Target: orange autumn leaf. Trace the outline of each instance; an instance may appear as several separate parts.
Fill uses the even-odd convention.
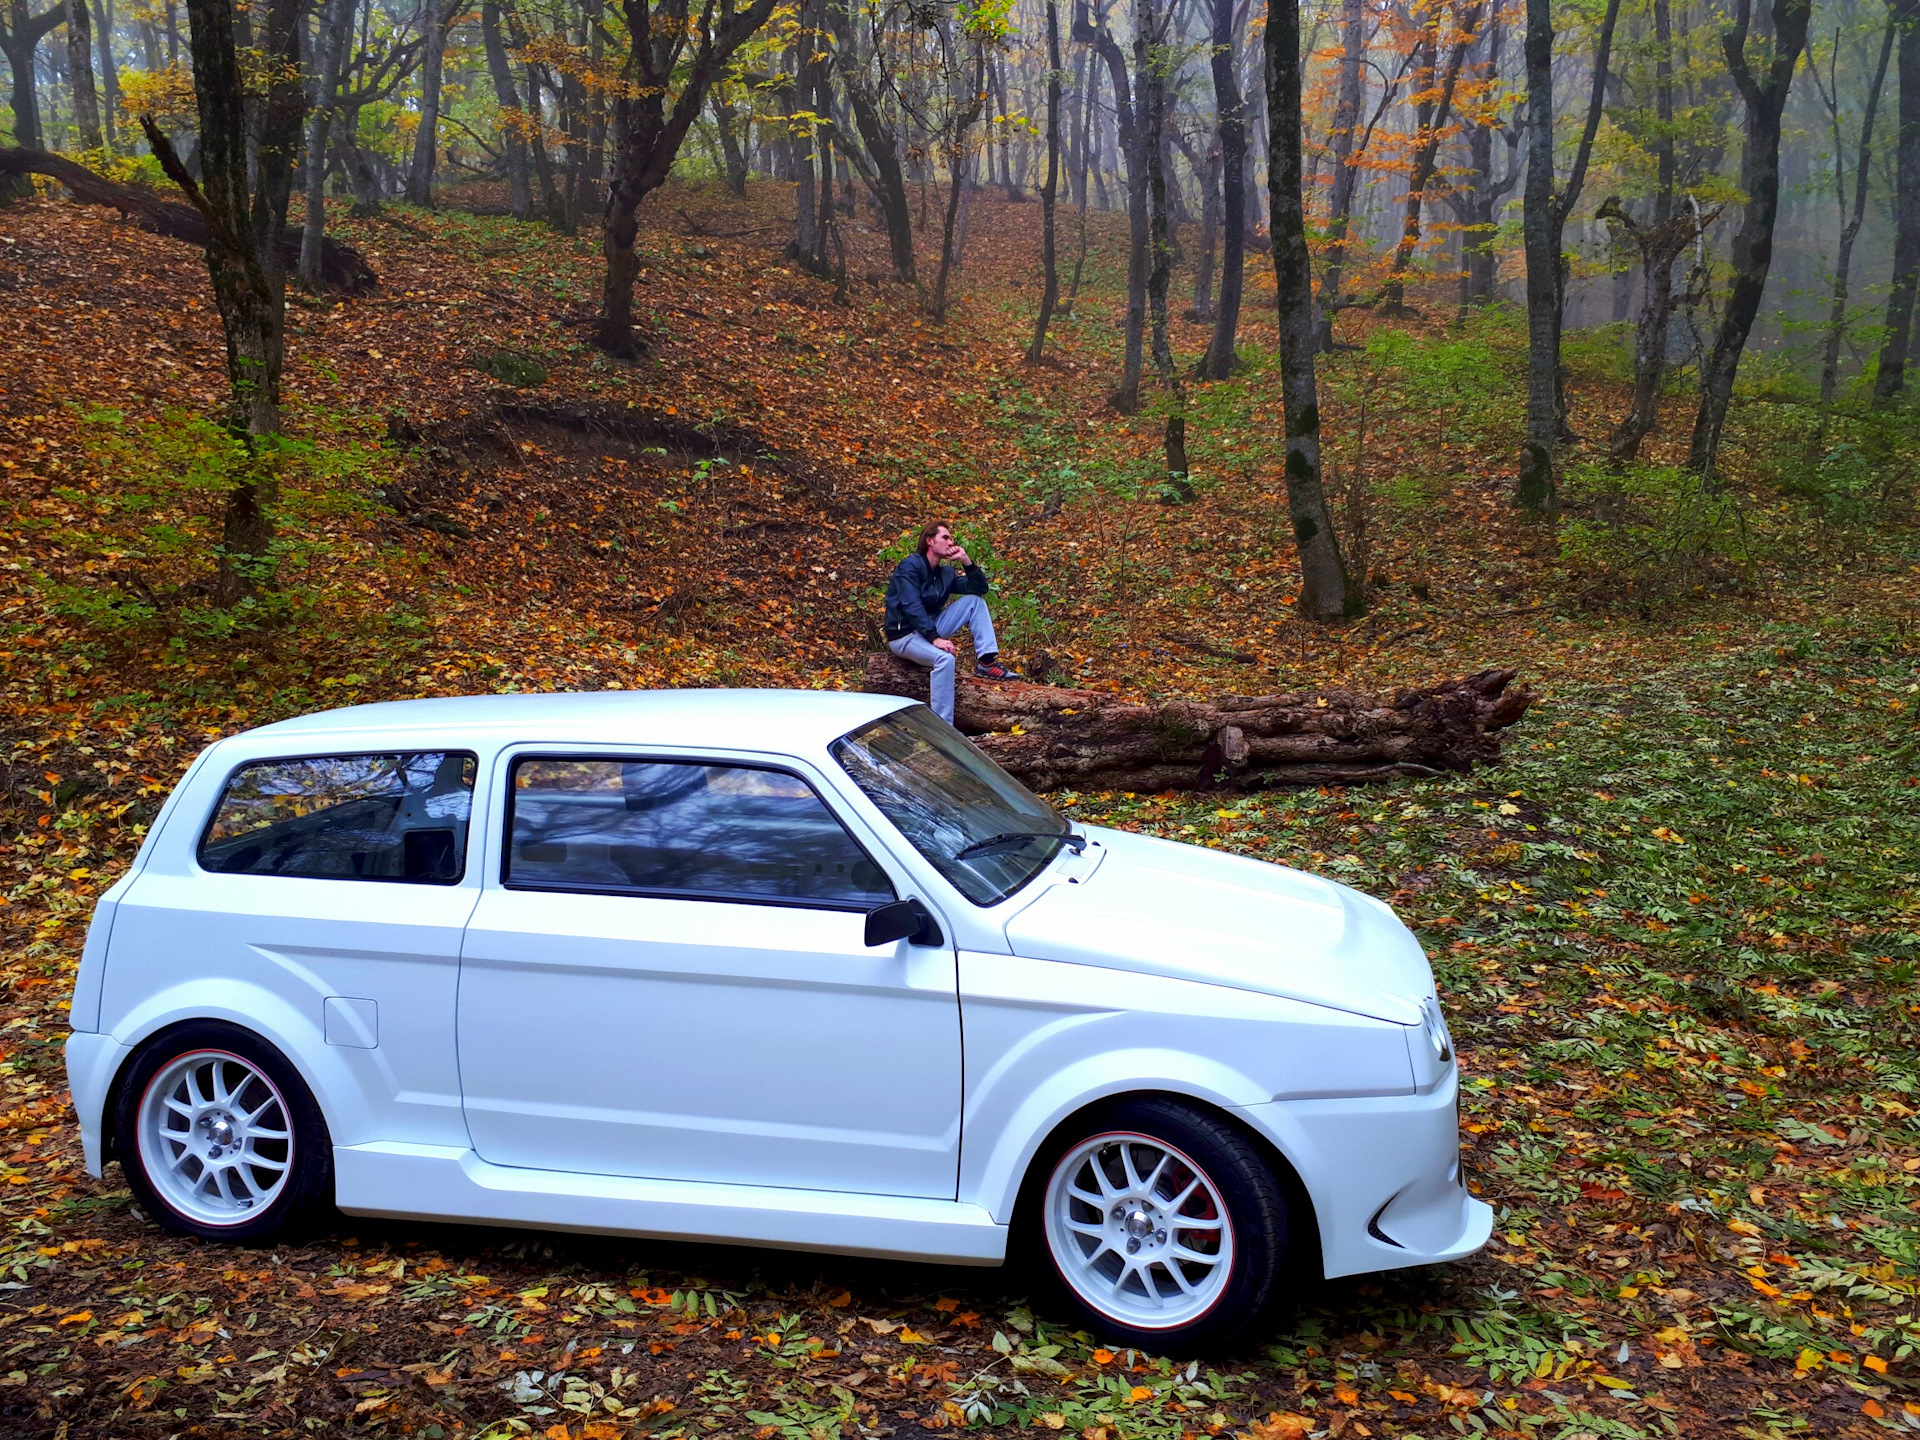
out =
[[[1316,1426],[1306,1417],[1293,1412],[1271,1412],[1265,1421],[1253,1421],[1247,1429],[1251,1440],[1303,1440]]]

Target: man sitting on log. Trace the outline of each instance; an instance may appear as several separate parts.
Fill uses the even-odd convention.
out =
[[[950,723],[954,720],[956,647],[951,637],[964,627],[970,630],[976,655],[975,676],[993,681],[1019,678],[997,660],[997,645],[985,596],[989,589],[988,577],[954,538],[949,524],[935,521],[922,529],[916,552],[899,563],[890,580],[885,599],[884,636],[893,655],[930,669],[929,704],[936,714]]]

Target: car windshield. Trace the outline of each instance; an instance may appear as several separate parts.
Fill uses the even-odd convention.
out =
[[[1071,828],[1055,811],[923,705],[894,712],[832,743],[832,756],[909,842],[974,904],[989,906],[1016,892],[1054,859]],[[1026,833],[1037,838],[1023,843],[1018,837]]]

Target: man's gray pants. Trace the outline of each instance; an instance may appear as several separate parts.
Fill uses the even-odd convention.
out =
[[[889,642],[888,647],[894,655],[931,670],[929,705],[939,717],[951,724],[954,718],[956,658],[916,632]],[[953,598],[935,617],[936,632],[942,638],[949,638],[963,628],[970,629],[976,657],[997,653],[997,645],[987,604],[983,596],[964,595]]]

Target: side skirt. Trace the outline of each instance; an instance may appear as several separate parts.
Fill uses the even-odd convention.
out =
[[[336,1207],[350,1215],[496,1225],[652,1238],[719,1242],[915,1261],[992,1266],[1005,1260],[1008,1232],[983,1207],[954,1201],[595,1175],[500,1166],[484,1161],[472,1149],[391,1142],[335,1147]]]

